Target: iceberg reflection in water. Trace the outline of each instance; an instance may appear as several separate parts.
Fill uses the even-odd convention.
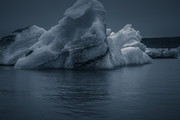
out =
[[[48,120],[57,120],[61,119],[68,120],[83,120],[98,119],[102,120],[121,119],[129,120],[130,119],[147,120],[164,119],[162,120],[175,119],[180,119],[179,112],[180,108],[176,106],[180,106],[180,73],[179,75],[180,68],[177,66],[180,64],[180,60],[176,59],[168,59],[166,60],[154,60],[153,64],[142,66],[135,66],[122,68],[115,70],[89,71],[77,70],[79,71],[63,70],[39,70],[35,71],[27,70],[16,70],[11,67],[0,67],[0,119],[3,120],[32,120],[39,119]]]

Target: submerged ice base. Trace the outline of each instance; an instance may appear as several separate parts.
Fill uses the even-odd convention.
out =
[[[146,47],[144,44],[140,43],[142,38],[139,32],[133,29],[131,25],[126,25],[123,29],[116,33],[112,32],[111,33],[111,29],[106,29],[105,18],[106,11],[103,5],[99,1],[95,0],[78,0],[73,6],[66,10],[64,18],[56,25],[47,31],[43,30],[41,34],[35,38],[37,39],[32,44],[26,47],[25,52],[22,53],[14,63],[16,68],[23,69],[41,69],[45,68],[58,69],[96,69],[110,69],[126,65],[139,65],[149,63],[151,62],[151,58],[145,53]],[[3,60],[6,60],[8,56],[5,51],[2,56]],[[20,44],[14,49],[15,53],[18,52],[19,46],[23,46],[23,44]],[[24,37],[23,41],[31,41],[31,39]],[[22,31],[29,35],[28,31]],[[16,37],[14,41],[18,41]],[[34,31],[34,36],[36,33]]]

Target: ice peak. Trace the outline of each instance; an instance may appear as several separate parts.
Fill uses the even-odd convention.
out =
[[[84,15],[88,10],[99,11],[104,13],[106,12],[104,7],[102,3],[101,3],[97,0],[77,0],[77,2],[71,7],[67,9],[64,15],[67,16],[72,17],[70,18],[76,19]]]

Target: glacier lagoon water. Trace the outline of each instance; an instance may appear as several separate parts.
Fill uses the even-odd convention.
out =
[[[0,120],[179,120],[180,118],[180,65],[180,60],[174,59],[165,59],[161,60],[154,60],[152,64],[141,66],[126,67],[114,70],[103,70],[91,71],[79,70],[77,71],[69,70],[16,70],[12,67],[0,67]]]

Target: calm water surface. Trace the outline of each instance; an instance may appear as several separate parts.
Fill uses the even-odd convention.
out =
[[[142,66],[126,67],[114,70],[108,70],[88,71],[80,70],[76,71],[68,70],[38,70],[34,71],[30,70],[16,70],[11,67],[0,67],[0,120],[180,120],[180,60],[172,59],[166,60],[154,60],[153,64],[146,65]]]

